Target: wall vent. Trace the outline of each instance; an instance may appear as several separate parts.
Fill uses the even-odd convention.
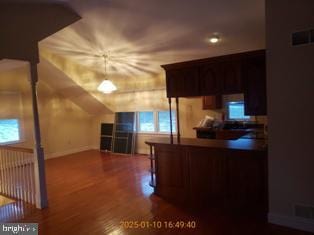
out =
[[[310,42],[313,43],[314,43],[314,29],[310,31]]]
[[[314,29],[310,29],[310,30],[301,31],[292,33],[292,45],[295,46],[307,44],[312,43],[314,43]]]
[[[295,205],[295,216],[296,216],[308,219],[314,219],[314,206],[299,205]]]

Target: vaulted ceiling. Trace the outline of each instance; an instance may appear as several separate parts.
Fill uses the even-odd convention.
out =
[[[159,65],[170,63],[258,49],[265,48],[265,31],[264,0],[107,0],[67,0],[66,2],[80,15],[82,19],[41,41],[39,45],[42,64],[38,67],[41,75],[49,73],[51,77],[58,77],[57,80],[45,79],[53,86],[72,99],[76,99],[78,93],[85,96],[73,101],[79,103],[88,96],[86,107],[91,108],[94,99],[95,113],[101,107],[100,102],[113,111],[114,105],[109,102],[124,94],[128,95],[138,91],[161,90],[165,89],[165,83],[164,72]],[[96,90],[98,86],[104,78],[105,65],[103,55],[109,55],[107,78],[113,81],[118,89],[114,94],[105,95]],[[222,40],[213,46],[208,42],[208,38],[217,33]],[[41,0],[47,2],[59,2],[56,0]],[[7,65],[2,62],[0,68]]]
[[[104,68],[103,54],[109,54],[108,76],[118,87],[118,92],[125,92],[164,88],[164,76],[160,65],[162,64],[232,53],[263,48],[265,43],[264,0],[153,0],[73,0],[68,2],[71,6],[83,19],[42,41],[40,47],[47,59],[51,61],[57,66],[65,69],[67,62],[74,68],[78,65],[86,70],[86,74],[81,71],[75,79],[78,84],[83,85],[90,92],[96,91],[97,87],[103,78]],[[207,39],[214,33],[219,33],[221,40],[218,45],[209,45]]]

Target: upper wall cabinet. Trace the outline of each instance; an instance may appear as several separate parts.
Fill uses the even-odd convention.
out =
[[[245,115],[267,115],[267,110],[266,77],[266,72],[265,53],[261,53],[258,55],[248,57],[244,60],[243,67],[243,75],[244,93],[244,97]]]
[[[242,70],[242,61],[239,59],[235,60],[227,61],[223,64],[223,71],[222,82],[222,94],[231,94],[242,93],[243,91]]]
[[[210,94],[213,95],[221,93],[221,83],[220,79],[222,75],[222,72],[221,67],[219,63],[208,63],[210,64],[206,64],[199,66],[199,81],[198,81],[200,85],[199,95],[206,95]]]
[[[198,67],[186,67],[188,68],[183,68],[166,71],[166,83],[167,93],[168,97],[181,97],[198,96],[200,88],[199,87],[199,74]]]
[[[244,93],[245,109],[246,115],[266,115],[266,83],[265,60],[265,50],[259,50],[242,53],[216,57],[197,60],[178,63],[165,65],[161,65],[166,71],[167,97],[211,96],[216,95]]]
[[[221,95],[218,95],[214,96],[203,96],[202,102],[203,106],[203,110],[214,109],[221,109],[222,107],[222,97]]]

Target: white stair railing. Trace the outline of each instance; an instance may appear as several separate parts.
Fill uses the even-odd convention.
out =
[[[36,201],[35,176],[34,175],[34,154],[32,149],[20,148],[4,146],[0,146],[0,194],[16,199],[19,199],[29,203],[35,205]]]

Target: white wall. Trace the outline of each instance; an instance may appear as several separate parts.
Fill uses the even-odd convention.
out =
[[[39,109],[42,143],[45,153],[45,158],[60,156],[92,148],[93,139],[92,126],[92,116],[87,113],[75,104],[62,96],[45,84],[39,76],[38,91]],[[28,81],[29,72],[27,66],[15,69],[0,72],[0,118],[19,118],[22,125],[23,137],[22,142],[15,145],[21,147],[33,148],[33,118],[30,85]]]
[[[165,89],[160,91],[138,92],[133,93],[119,94],[113,96],[111,101],[114,107],[115,112],[126,112],[149,111],[155,111],[168,110],[169,108]],[[206,110],[202,110],[202,99],[200,98],[180,98],[180,124],[182,137],[192,138],[196,138],[196,133],[193,129],[206,115],[210,115],[216,118],[221,119],[221,111]],[[96,136],[93,146],[99,148],[100,136],[100,122],[114,122],[114,115],[103,115],[101,116],[96,116],[93,121],[93,136]],[[149,148],[144,141],[159,136],[155,134],[140,134],[137,135],[136,146],[136,153],[149,154]],[[172,99],[172,106],[175,111],[175,100]],[[164,137],[166,135],[160,135]]]
[[[298,204],[314,206],[314,111],[314,44],[291,47],[291,33],[306,29],[314,29],[314,1],[310,0],[266,0],[267,60],[268,106],[269,141],[269,222],[314,232],[314,220],[301,218],[294,216],[294,205]]]

